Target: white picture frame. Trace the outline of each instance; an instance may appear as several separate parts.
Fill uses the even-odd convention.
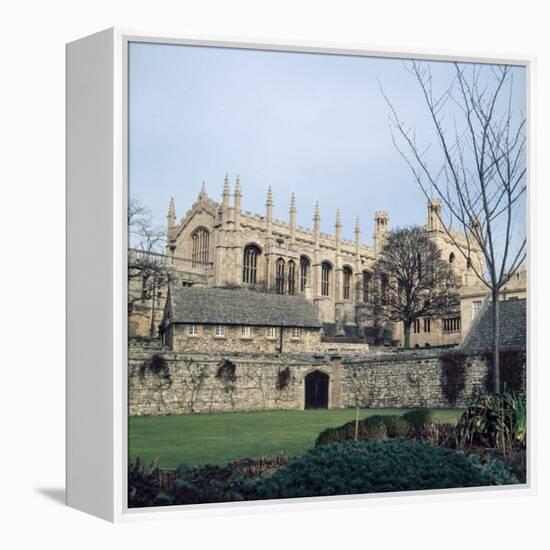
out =
[[[67,196],[67,468],[67,505],[112,522],[126,521],[163,515],[184,517],[189,514],[234,513],[253,510],[318,506],[328,507],[375,504],[388,499],[400,502],[421,498],[430,499],[490,497],[497,491],[503,494],[532,495],[536,488],[535,441],[528,439],[528,478],[526,486],[428,491],[382,495],[323,497],[285,501],[196,505],[146,509],[128,509],[126,502],[127,484],[127,285],[126,269],[127,255],[127,47],[133,41],[286,51],[491,63],[508,63],[525,66],[527,73],[528,164],[528,249],[529,275],[528,320],[535,318],[532,280],[533,266],[531,229],[534,225],[532,205],[536,191],[534,177],[533,142],[535,114],[534,87],[535,57],[490,54],[468,55],[456,52],[377,48],[358,44],[228,40],[214,37],[182,37],[111,28],[67,44],[66,166]],[[534,343],[529,329],[527,374],[528,410],[528,432],[534,434],[532,412],[536,407],[534,356]],[[90,347],[89,342],[102,342]]]

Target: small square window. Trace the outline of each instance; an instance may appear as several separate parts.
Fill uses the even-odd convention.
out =
[[[248,326],[242,326],[242,338],[250,338],[250,327]]]
[[[267,333],[267,338],[274,339],[276,336],[276,331],[275,327],[267,327],[266,335]]]
[[[225,326],[223,325],[216,325],[215,332],[215,336],[219,338],[221,338],[225,337]]]
[[[198,334],[198,327],[197,325],[191,324],[188,328],[188,332],[189,336],[197,336]]]
[[[293,327],[292,332],[292,338],[295,339],[299,339],[301,336],[301,329],[297,327]]]

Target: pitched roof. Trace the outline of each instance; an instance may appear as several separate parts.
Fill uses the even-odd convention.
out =
[[[511,299],[499,302],[500,345],[501,349],[526,349],[527,341],[526,329],[527,321],[527,305],[525,299]],[[472,324],[460,347],[463,351],[490,351],[492,346],[492,303],[488,302],[481,310],[476,319]]]
[[[260,326],[274,326],[316,328],[321,327],[317,312],[313,304],[301,296],[289,296],[265,293],[240,289],[232,289],[189,287],[170,288],[169,299],[167,303],[171,310],[171,321],[178,323],[251,325]]]

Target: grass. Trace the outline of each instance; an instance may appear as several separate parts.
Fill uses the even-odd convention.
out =
[[[274,456],[282,452],[297,456],[312,447],[319,432],[326,428],[340,425],[355,418],[355,409],[336,409],[332,410],[301,410],[222,413],[150,417],[130,417],[128,429],[129,435],[129,457],[132,462],[138,456],[147,463],[159,456],[161,468],[173,468],[184,462],[190,464],[218,464],[247,457]],[[438,409],[433,411],[436,419],[445,422],[455,422],[461,414],[461,410]],[[360,419],[375,414],[402,414],[405,409],[369,409],[361,411]]]

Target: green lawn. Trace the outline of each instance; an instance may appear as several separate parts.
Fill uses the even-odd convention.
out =
[[[129,417],[129,457],[132,461],[138,456],[148,463],[158,456],[162,468],[172,468],[183,462],[191,464],[221,463],[247,457],[273,456],[282,452],[297,455],[312,447],[319,432],[326,428],[340,425],[355,418],[355,409],[337,409],[333,410],[302,410],[222,413],[156,417]],[[451,422],[456,421],[462,410],[434,410],[435,419]],[[361,409],[361,419],[373,414],[401,414],[406,411],[402,409]]]

